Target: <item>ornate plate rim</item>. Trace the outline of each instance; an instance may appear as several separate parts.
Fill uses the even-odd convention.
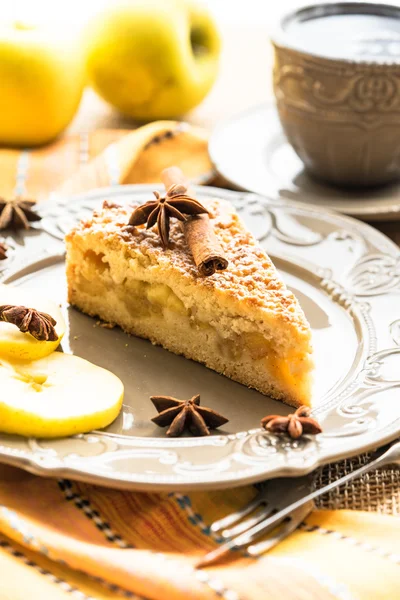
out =
[[[213,489],[239,486],[277,476],[301,476],[326,463],[363,452],[391,440],[400,433],[400,414],[376,435],[370,435],[359,445],[349,448],[338,444],[331,447],[329,452],[324,454],[318,441],[313,442],[309,452],[301,444],[296,447],[303,459],[299,461],[296,456],[285,465],[278,462],[269,466],[268,458],[263,459],[250,468],[242,470],[240,476],[231,471],[225,473],[192,475],[166,476],[158,474],[129,473],[97,468],[106,454],[110,459],[118,452],[117,446],[150,447],[156,452],[158,448],[163,450],[167,464],[176,448],[205,446],[223,446],[229,443],[238,451],[247,442],[253,442],[260,434],[263,440],[270,439],[260,428],[225,436],[214,436],[210,438],[190,438],[179,440],[148,438],[130,438],[125,444],[117,435],[94,432],[76,437],[86,444],[105,444],[105,450],[99,459],[83,460],[78,457],[70,459],[57,457],[57,452],[42,447],[38,441],[18,439],[18,443],[27,447],[7,447],[4,442],[4,436],[0,436],[0,460],[21,467],[37,475],[69,477],[106,486],[140,490],[174,490]],[[370,256],[386,257],[400,263],[400,250],[391,240],[370,226],[349,217],[321,208],[293,202],[272,201],[253,194],[245,194],[219,188],[199,187],[197,191],[199,195],[215,195],[232,201],[238,205],[238,210],[246,209],[252,204],[270,210],[290,210],[298,214],[305,213],[333,223],[345,231],[343,224],[347,224],[349,231],[361,236],[373,246],[380,248],[380,253],[376,252]],[[150,193],[160,185],[146,184],[103,188],[69,198],[61,197],[40,207],[43,218],[43,229],[55,239],[54,232],[46,230],[46,223],[57,218],[57,209],[63,213],[68,205],[70,210],[83,209],[80,203],[99,201],[108,196],[115,196]],[[384,384],[380,384],[379,373],[374,372],[375,362],[368,368],[368,357],[362,370],[368,380],[367,385],[361,388],[360,395],[375,387],[381,390],[387,384],[391,388],[400,386],[400,382],[390,380]],[[58,238],[53,247],[49,243],[40,255],[35,256],[36,262],[63,252]],[[12,279],[13,274],[26,267],[23,259],[19,267],[12,264],[10,271],[3,276],[4,281]],[[360,294],[361,298],[390,294],[394,291],[390,287],[388,291],[375,293],[368,289]],[[342,293],[344,302],[351,301],[344,288],[335,284],[334,293]],[[268,443],[275,453],[288,451],[274,441]],[[393,349],[396,354],[400,353],[400,346]],[[327,276],[326,280],[328,288],[332,282]],[[366,305],[364,301],[356,305],[360,307]],[[320,408],[328,409],[332,402]],[[363,265],[364,254],[358,263]],[[322,268],[321,277],[327,274]],[[349,393],[344,399],[352,399]],[[383,353],[376,351],[373,356]],[[290,450],[294,447],[290,442]]]

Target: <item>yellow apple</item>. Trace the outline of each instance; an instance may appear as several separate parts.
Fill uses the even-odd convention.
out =
[[[55,329],[59,339],[55,341],[38,341],[33,336],[28,333],[22,333],[15,325],[8,323],[0,322],[0,358],[15,360],[36,360],[51,354],[59,345],[65,332],[66,326],[60,307],[54,302],[29,289],[14,287],[8,285],[0,284],[0,306],[7,305],[25,306],[48,314],[56,320],[56,324]]]
[[[88,30],[88,76],[95,89],[103,98],[125,114],[139,120],[171,119],[185,113],[200,103],[205,97],[214,83],[217,73],[220,49],[220,39],[212,17],[204,7],[189,0],[119,0],[112,3],[94,19]]]
[[[69,40],[57,30],[51,30],[35,26],[29,26],[19,22],[11,24],[3,22],[0,26],[0,145],[33,146],[43,144],[52,140],[68,125],[75,113],[80,102],[85,80],[85,62],[79,43],[73,39]]]
[[[111,423],[118,415],[122,405],[124,388],[120,379],[112,373],[76,356],[56,352],[47,357],[33,362],[8,363],[0,358],[0,431],[7,433],[34,437],[53,438],[73,435],[104,427]]]

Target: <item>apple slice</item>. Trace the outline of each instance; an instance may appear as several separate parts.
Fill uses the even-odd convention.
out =
[[[65,322],[60,309],[56,303],[28,289],[15,287],[3,284],[0,287],[0,305],[14,305],[25,306],[49,314],[55,319],[57,323],[55,327],[59,339],[55,341],[38,341],[31,334],[20,332],[16,326],[10,323],[0,322],[0,357],[9,360],[36,360],[51,354],[59,345],[66,329]]]
[[[16,362],[10,363],[0,359],[0,431],[7,433],[34,437],[51,438],[68,436],[89,431],[107,426],[118,416],[122,404],[124,388],[120,379],[112,373],[76,356],[56,352],[35,362]]]

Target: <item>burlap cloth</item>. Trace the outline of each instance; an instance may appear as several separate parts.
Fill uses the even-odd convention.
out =
[[[400,467],[392,466],[372,471],[323,496],[315,502],[319,509],[347,509],[377,512],[381,514],[389,514],[398,516],[400,512]],[[327,484],[350,472],[364,465],[370,459],[371,453],[365,453],[356,457],[327,465],[318,472],[315,483],[317,488]]]

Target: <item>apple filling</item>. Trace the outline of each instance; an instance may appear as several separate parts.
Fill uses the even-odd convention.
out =
[[[235,334],[231,337],[227,338],[220,335],[215,328],[208,324],[191,319],[191,326],[200,329],[206,329],[215,334],[215,343],[219,354],[228,360],[237,361],[245,361],[250,360],[254,363],[259,364],[261,368],[266,368],[271,375],[277,378],[283,377],[287,381],[294,382],[296,375],[301,373],[307,366],[301,358],[294,353],[290,353],[286,356],[279,355],[272,342],[258,332],[245,332],[239,335]]]
[[[227,337],[227,331],[222,332],[212,325],[197,318],[195,309],[186,308],[183,302],[173,290],[168,285],[160,283],[154,283],[130,277],[125,279],[120,283],[116,283],[113,279],[108,262],[104,258],[104,254],[88,250],[85,254],[85,259],[81,264],[79,283],[80,290],[91,295],[103,295],[108,292],[115,295],[126,311],[137,319],[157,319],[179,324],[182,329],[194,330],[206,336],[207,343],[211,345],[224,362],[240,362],[258,364],[261,370],[267,369],[271,376],[279,379],[283,379],[291,383],[295,382],[296,376],[308,367],[299,357],[286,352],[284,356],[279,354],[279,349],[264,335],[258,331],[245,331],[241,333],[232,333]]]
[[[169,286],[162,284],[152,284],[148,282],[137,280],[130,280],[125,282],[115,290],[119,298],[125,305],[128,311],[136,317],[143,318],[156,316],[160,317],[168,311],[181,315],[187,315],[188,313],[182,302]]]
[[[105,255],[102,253],[97,253],[90,249],[85,252],[84,256],[87,266],[87,271],[89,272],[93,270],[98,274],[101,274],[109,270],[109,263],[104,260]]]

